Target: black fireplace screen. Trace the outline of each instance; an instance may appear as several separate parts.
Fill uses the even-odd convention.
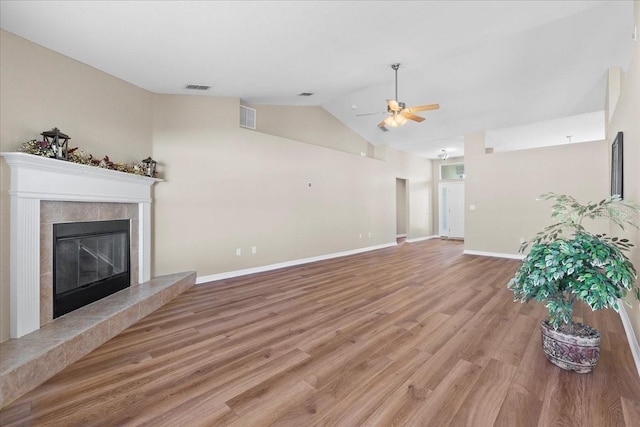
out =
[[[130,220],[116,220],[112,221],[82,222],[54,224],[54,299],[54,317],[60,316],[125,288],[130,285]]]

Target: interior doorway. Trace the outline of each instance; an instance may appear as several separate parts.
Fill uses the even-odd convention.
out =
[[[443,182],[439,183],[439,236],[444,237],[462,239],[464,238],[464,181],[457,182]]]
[[[408,197],[407,193],[408,187],[407,179],[396,178],[396,237],[397,241],[403,241],[407,238],[409,218],[408,215],[409,210],[408,205]]]

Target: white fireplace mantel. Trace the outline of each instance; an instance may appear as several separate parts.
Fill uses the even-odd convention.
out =
[[[139,253],[139,283],[150,280],[151,226],[151,187],[158,179],[17,152],[2,152],[0,156],[4,158],[11,169],[10,188],[11,208],[10,223],[10,272],[11,338],[18,338],[38,329],[40,325],[40,204],[42,200],[92,202],[138,203],[139,208]]]

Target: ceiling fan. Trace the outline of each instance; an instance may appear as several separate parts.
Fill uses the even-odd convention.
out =
[[[424,118],[413,114],[416,112],[440,109],[439,104],[433,104],[410,107],[407,108],[403,102],[399,102],[397,94],[398,88],[398,70],[401,64],[399,63],[391,64],[391,68],[395,71],[395,100],[387,99],[387,112],[389,116],[376,125],[382,129],[382,130],[387,131],[386,127],[390,127],[395,128],[404,125],[407,121],[407,119],[412,120],[417,122],[421,122],[425,120]],[[369,115],[371,114],[363,114],[359,116]],[[381,113],[372,113],[376,115]]]

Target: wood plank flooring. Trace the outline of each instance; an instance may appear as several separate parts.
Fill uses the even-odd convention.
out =
[[[577,308],[578,318],[601,330],[603,355],[593,374],[566,373],[547,362],[541,350],[539,322],[545,316],[544,306],[515,303],[505,285],[517,267],[518,261],[463,255],[461,242],[432,240],[194,287],[0,412],[1,425],[104,426],[553,426],[637,426],[640,412],[640,383],[619,317],[613,312],[593,312],[581,306]]]

